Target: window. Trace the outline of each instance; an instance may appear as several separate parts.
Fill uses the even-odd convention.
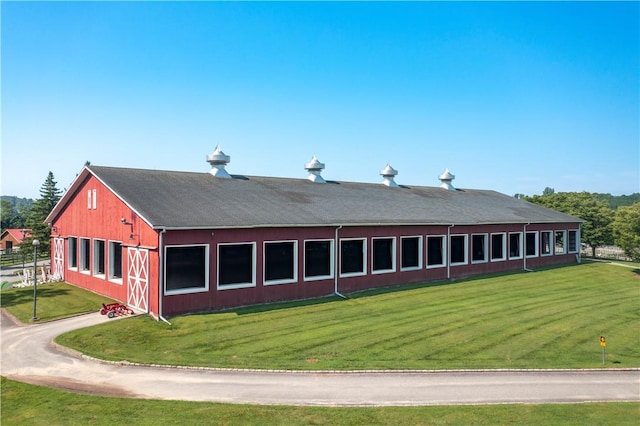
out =
[[[80,238],[80,271],[89,273],[90,269],[90,240],[85,238]]]
[[[119,242],[110,241],[109,244],[109,269],[109,279],[113,281],[118,281],[122,282],[122,244]]]
[[[503,233],[491,234],[491,261],[500,261],[506,259],[506,247],[505,234]]]
[[[281,242],[264,242],[264,277],[265,283],[273,284],[289,282],[295,282],[297,279],[297,243],[294,241],[285,241]]]
[[[340,274],[346,276],[359,275],[363,275],[367,272],[365,271],[366,257],[366,248],[364,239],[345,239],[340,241],[341,247],[340,256],[340,266],[341,264]]]
[[[522,233],[509,233],[509,259],[517,259],[522,258]]]
[[[487,240],[488,242],[487,234],[477,234],[472,236],[472,263],[481,263],[487,261]]]
[[[372,273],[379,273],[395,271],[395,238],[372,238]]]
[[[543,256],[546,255],[550,255],[553,253],[552,248],[552,232],[550,231],[542,231],[541,234],[542,243],[541,246],[541,253]]]
[[[165,246],[165,288],[167,294],[182,294],[208,290],[209,281],[208,264],[208,245],[198,245],[196,246]]]
[[[106,261],[105,252],[105,241],[101,240],[94,240],[93,248],[94,252],[93,257],[94,262],[93,265],[93,274],[96,275],[103,276],[104,278],[105,272],[105,259]]]
[[[76,269],[77,267],[77,258],[78,260],[77,253],[78,255],[77,248],[77,238],[75,237],[69,237],[68,240],[68,267],[71,269]]]
[[[87,190],[87,207],[88,209],[92,209],[92,192],[91,190]]]
[[[422,239],[421,235],[416,237],[401,237],[401,270],[409,270],[422,268]]]
[[[305,241],[304,264],[304,273],[305,279],[324,279],[333,277],[334,264],[333,261],[333,240],[311,240]]]
[[[255,256],[255,243],[244,243],[240,244],[222,244],[218,245],[218,288],[238,288],[255,286],[255,267],[256,261]]]
[[[569,232],[568,230],[568,247],[569,253],[574,253],[578,252],[578,231],[574,230],[570,230]]]
[[[427,267],[440,267],[445,266],[446,259],[445,256],[445,240],[444,236],[427,236]]]
[[[566,245],[565,231],[555,231],[555,254],[562,254],[566,253]]]
[[[467,235],[452,235],[450,238],[450,257],[452,265],[459,264],[467,264]]]
[[[538,232],[527,232],[526,235],[525,248],[527,257],[534,257],[538,256]]]

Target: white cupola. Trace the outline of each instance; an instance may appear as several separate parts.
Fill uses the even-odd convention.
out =
[[[325,168],[325,164],[318,161],[315,155],[311,158],[311,161],[305,164],[305,170],[307,170],[309,174],[307,178],[311,181],[317,183],[325,183],[325,181],[321,175],[322,170]]]
[[[399,185],[394,181],[394,177],[398,174],[398,171],[394,169],[393,168],[390,164],[387,164],[387,165],[384,169],[380,171],[380,175],[384,178],[382,183],[386,186],[391,187],[396,187]]]
[[[442,182],[440,186],[442,188],[449,190],[456,190],[456,188],[452,186],[452,182],[455,178],[455,174],[454,176],[448,169],[444,169],[446,170],[439,176],[439,180]]]
[[[230,161],[230,156],[224,154],[219,145],[217,145],[213,153],[212,153],[207,156],[207,162],[209,162],[211,166],[209,173],[216,177],[225,178],[229,178],[231,177],[227,171],[226,172],[225,167]]]

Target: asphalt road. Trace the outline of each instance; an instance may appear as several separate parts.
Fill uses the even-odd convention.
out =
[[[112,320],[97,313],[48,323],[20,326],[15,324],[3,314],[1,324],[1,374],[11,379],[100,395],[123,396],[142,398],[239,403],[327,406],[402,406],[464,404],[543,403],[607,401],[640,401],[640,370],[490,371],[361,372],[324,372],[240,371],[185,368],[169,368],[100,362],[62,349],[52,344],[52,339],[63,332]]]

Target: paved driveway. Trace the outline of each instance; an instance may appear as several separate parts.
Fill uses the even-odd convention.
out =
[[[3,314],[1,323],[2,353],[1,374],[12,379],[102,395],[114,395],[144,398],[237,403],[336,406],[382,406],[456,404],[531,403],[607,401],[640,401],[640,370],[543,371],[433,372],[361,372],[355,373],[333,372],[279,372],[168,368],[100,362],[61,350],[52,344],[53,337],[69,330],[111,321],[98,313],[42,324],[17,326]]]

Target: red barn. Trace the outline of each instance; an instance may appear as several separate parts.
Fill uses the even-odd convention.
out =
[[[481,274],[527,269],[579,262],[580,224],[583,220],[492,191],[453,188],[453,176],[447,171],[441,175],[441,187],[397,185],[393,180],[397,172],[388,165],[382,172],[382,184],[325,181],[321,175],[324,165],[314,158],[306,166],[310,177],[301,179],[230,175],[224,170],[229,158],[217,148],[208,158],[213,169],[201,173],[88,166],[83,169],[46,220],[52,227],[52,269],[69,283],[121,301],[138,310],[159,317],[347,293],[372,288],[466,277]]]

